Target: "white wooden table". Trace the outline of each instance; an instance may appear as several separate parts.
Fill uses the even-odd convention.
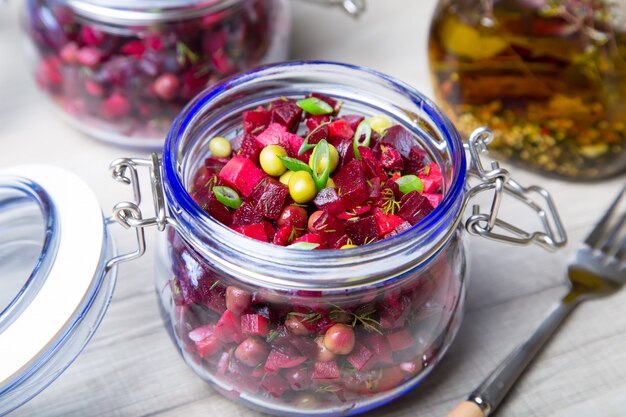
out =
[[[554,255],[533,247],[517,248],[472,238],[472,270],[464,325],[447,357],[421,386],[393,404],[373,412],[371,416],[442,416],[467,393],[521,340],[565,290],[563,276],[566,260],[624,181],[624,177],[592,185],[560,182],[512,169],[522,183],[540,183],[553,192],[569,233],[570,246]],[[36,398],[13,414],[17,416],[252,416],[259,415],[217,395],[185,366],[168,338],[158,312],[152,277],[153,253],[150,249],[143,259],[120,267],[118,286],[110,309],[94,339],[67,372]],[[587,303],[578,310],[513,391],[498,415],[511,417],[624,416],[626,407],[626,291],[609,299]],[[141,152],[108,146],[77,133],[57,118],[31,81],[21,46],[15,2],[0,12],[0,167],[31,162],[55,164],[70,169],[86,180],[97,192],[105,212],[129,192],[109,179],[107,168],[110,161],[119,156],[142,156]],[[372,67],[403,79],[429,95],[430,89],[426,57],[426,35],[435,0],[370,0],[370,11],[357,23],[342,14],[295,1],[292,58],[340,60]],[[122,248],[131,241],[130,235],[120,234]]]

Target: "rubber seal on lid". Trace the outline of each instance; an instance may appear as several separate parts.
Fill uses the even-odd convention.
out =
[[[96,287],[92,284],[102,269],[105,233],[105,224],[97,198],[91,189],[78,177],[62,169],[39,165],[31,165],[0,170],[0,187],[7,184],[39,193],[46,193],[41,198],[48,202],[49,213],[43,213],[44,217],[50,219],[55,227],[49,228],[54,235],[47,238],[55,241],[55,245],[45,245],[38,264],[33,274],[42,274],[36,279],[38,285],[32,285],[32,276],[20,293],[22,305],[8,312],[6,308],[1,314],[13,314],[9,319],[0,318],[0,355],[0,396],[34,372],[72,329],[71,324],[86,312],[80,310],[86,297],[92,297]]]

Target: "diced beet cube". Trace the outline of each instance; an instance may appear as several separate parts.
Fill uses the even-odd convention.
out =
[[[232,216],[232,224],[234,227],[238,227],[261,223],[263,219],[263,215],[258,211],[253,203],[249,201],[244,201],[240,207],[236,210]]]
[[[273,244],[280,246],[285,246],[290,243],[289,239],[291,238],[294,230],[292,226],[284,226],[279,228],[276,232],[272,241]]]
[[[328,212],[322,211],[319,216],[311,216],[309,222],[309,230],[314,232],[321,236],[326,247],[334,247],[336,243],[345,233],[345,228],[342,222],[336,217],[329,214]]]
[[[265,231],[265,227],[261,222],[256,224],[248,225],[234,228],[235,231],[244,235],[250,238],[264,242],[270,242]]]
[[[317,345],[314,340],[308,337],[302,337],[294,336],[289,339],[289,341],[293,347],[294,346],[303,356],[308,357],[312,357],[316,355],[317,349]]]
[[[195,342],[197,342],[214,335],[215,324],[206,324],[208,325],[201,326],[194,329],[188,333],[189,339]]]
[[[195,341],[196,348],[200,357],[207,358],[213,355],[222,350],[222,344],[219,339],[215,336],[209,336],[199,341]]]
[[[291,99],[284,100],[276,100],[271,103],[272,123],[277,123],[286,127],[288,131],[293,132],[297,127],[302,117],[303,111],[300,107],[297,106],[296,101]]]
[[[276,123],[272,123],[261,133],[256,136],[256,140],[264,147],[271,145],[281,145],[282,141],[283,134],[286,133],[286,129],[283,125]]]
[[[362,205],[352,208],[349,212],[343,213],[337,216],[337,218],[344,220],[349,220],[354,218],[355,217],[360,216],[370,211],[371,207],[372,206],[365,204],[367,205]]]
[[[378,237],[378,224],[374,215],[367,215],[369,216],[360,217],[354,220],[350,220],[346,222],[346,229],[347,233],[352,239],[355,244],[361,245],[375,241]]]
[[[363,116],[357,115],[344,115],[341,119],[345,120],[353,131],[356,131],[360,123],[365,119]]]
[[[371,333],[365,336],[365,344],[370,350],[373,354],[372,365],[377,363],[384,364],[393,364],[393,359],[392,352],[386,337],[380,334],[376,333]]]
[[[419,176],[422,181],[424,185],[423,193],[436,193],[440,192],[440,188],[442,183],[441,173],[439,167],[436,163],[431,163]]]
[[[368,190],[368,200],[375,204],[380,200],[382,196],[381,191],[381,182],[380,178],[376,177],[371,179],[367,182]]]
[[[397,215],[412,224],[410,225],[415,225],[433,211],[433,208],[428,199],[416,191],[411,191],[411,192],[403,196],[400,203],[400,209]]]
[[[401,155],[397,149],[391,145],[387,143],[380,143],[376,148],[374,154],[377,158],[383,167],[389,170],[395,170],[399,171],[403,170],[404,166],[404,162]]]
[[[415,306],[413,305],[411,297],[407,295],[399,295],[394,293],[392,294],[386,292],[384,302],[380,305],[379,312],[380,319],[379,320],[382,328],[389,329],[397,328],[405,326],[407,317]]]
[[[312,377],[313,380],[326,380],[339,379],[340,375],[339,367],[335,361],[329,361],[327,362],[315,362],[314,367],[314,371]]]
[[[414,135],[401,125],[396,125],[386,129],[384,137],[384,141],[388,143],[396,149],[401,155],[405,157],[409,157],[412,148],[413,148],[417,145]]]
[[[435,208],[440,204],[443,198],[442,194],[422,193],[423,196],[427,198],[432,207]]]
[[[311,370],[307,367],[299,367],[297,368],[292,368],[285,371],[285,376],[292,390],[297,391],[307,389],[312,385],[312,379],[311,381],[312,374]]]
[[[285,132],[282,136],[282,144],[287,147],[285,149],[290,157],[297,158],[306,163],[308,163],[312,151],[304,152],[301,156],[298,153],[301,147],[304,142],[304,138],[298,135],[289,132]]]
[[[265,233],[268,239],[268,242],[272,242],[275,234],[276,232],[273,225],[269,221],[265,220],[264,219],[261,223],[264,227]]]
[[[259,156],[262,149],[262,147],[256,139],[252,134],[245,133],[242,138],[241,144],[238,152],[239,155],[247,158],[253,162],[254,164],[258,164],[259,160]]]
[[[354,149],[353,144],[353,139],[345,139],[343,140],[338,140],[330,143],[335,146],[340,158],[340,168],[345,166],[355,159]]]
[[[204,167],[208,170],[209,174],[213,175],[219,173],[224,166],[228,163],[229,159],[227,158],[207,157],[204,162]]]
[[[379,161],[375,158],[371,149],[367,147],[359,147],[359,151],[363,165],[365,174],[368,179],[377,178],[381,181],[386,181],[388,177],[383,167]]]
[[[385,214],[380,210],[376,210],[374,213],[378,227],[378,237],[381,238],[386,235],[390,233],[397,227],[405,221],[398,216],[391,214]]]
[[[232,350],[231,351],[223,352],[220,357],[217,366],[217,375],[221,376],[225,375],[227,370],[229,366],[231,354]]]
[[[249,335],[256,336],[260,336],[264,337],[268,335],[269,331],[269,322],[268,318],[258,314],[245,314],[241,316],[241,329],[242,333]]]
[[[313,201],[317,208],[321,210],[327,211],[331,215],[337,215],[349,209],[345,204],[349,204],[349,201],[338,196],[337,189],[328,187],[323,189],[319,191],[316,197]]]
[[[275,372],[281,369],[286,369],[295,367],[303,363],[308,359],[304,356],[295,356],[289,353],[285,353],[276,349],[273,349],[268,356],[264,366],[266,371],[271,372]]]
[[[351,241],[350,237],[346,234],[345,234],[339,239],[338,239],[333,248],[335,249],[339,249],[345,245],[348,245]]]
[[[270,125],[272,116],[271,112],[260,107],[256,110],[244,112],[243,116],[244,124],[244,131],[249,134],[257,134],[263,130]]]
[[[425,166],[428,154],[424,149],[418,146],[414,146],[411,150],[408,157],[404,157],[404,175],[417,175],[423,170]]]
[[[319,116],[310,116],[306,121],[306,125],[310,133],[317,128],[323,123],[328,123],[331,119],[325,115]],[[321,139],[325,139],[324,138],[328,139],[328,127],[319,129],[321,131],[325,131],[326,136]],[[318,143],[320,139],[319,138]],[[318,142],[313,142],[316,143]]]
[[[330,140],[332,143],[343,140],[348,140],[352,141],[355,133],[346,120],[342,119],[337,119],[328,125]]]
[[[273,397],[278,398],[282,396],[290,387],[286,379],[279,375],[268,374],[263,378],[261,382],[261,386],[267,393]]]
[[[260,213],[264,217],[272,220],[276,220],[282,212],[285,201],[289,191],[287,187],[278,181],[270,177],[266,177],[256,187],[250,197],[250,201],[254,206],[256,211]]]
[[[314,145],[318,143],[322,140],[329,140],[329,129],[328,125],[325,125],[321,127],[314,132],[312,131],[307,135],[308,139],[308,144],[310,145]]]
[[[368,363],[372,359],[374,355],[365,345],[358,343],[346,359],[356,370],[361,371]]]
[[[205,166],[201,166],[198,170],[194,176],[192,184],[192,190],[195,191],[209,186],[212,183],[210,182],[213,178],[213,173],[208,170]],[[201,205],[197,200],[196,202]]]
[[[414,345],[414,340],[410,332],[405,329],[403,329],[396,332],[387,335],[387,340],[392,351],[395,352],[401,351],[409,348]]]
[[[207,187],[192,194],[192,197],[201,208],[218,221],[226,226],[230,226],[233,222],[233,216],[234,210],[227,207],[216,198],[211,188]]]
[[[362,165],[360,161],[354,159],[342,168],[341,170],[333,179],[340,194],[341,198],[349,201],[350,208],[358,206],[366,200],[368,196],[367,186]]]
[[[256,186],[264,176],[263,171],[256,167],[251,160],[243,156],[237,155],[232,158],[222,169],[218,175],[222,179],[229,185],[237,190],[245,197],[249,197]]]
[[[411,223],[407,222],[409,221],[404,221],[404,222],[395,228],[392,232],[385,236],[385,239],[388,238],[395,236],[408,230],[412,227]]]
[[[215,326],[215,336],[224,343],[231,343],[235,342],[240,343],[243,339],[240,326],[240,318],[235,314],[229,310],[225,310]]]

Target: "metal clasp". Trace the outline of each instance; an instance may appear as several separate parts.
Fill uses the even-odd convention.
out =
[[[320,4],[321,3],[333,6],[338,5],[342,6],[347,13],[355,17],[357,17],[366,10],[366,0],[305,0],[307,1]]]
[[[161,164],[158,154],[152,153],[151,159],[125,158],[118,159],[112,162],[110,168],[112,176],[116,181],[132,186],[134,201],[123,201],[114,206],[112,215],[107,221],[112,222],[117,222],[126,229],[135,228],[137,244],[137,249],[133,252],[117,256],[108,262],[107,269],[122,262],[130,261],[140,257],[145,253],[145,227],[156,226],[159,231],[163,231],[166,225],[174,223],[167,215],[161,175]],[[154,216],[145,218],[141,208],[142,196],[138,168],[143,167],[149,169],[154,209]]]
[[[468,178],[478,179],[477,184],[469,188],[465,202],[466,207],[471,199],[484,192],[493,192],[493,197],[489,211],[483,211],[478,203],[472,206],[472,213],[465,223],[465,227],[470,234],[481,236],[493,240],[520,245],[534,243],[549,250],[555,250],[564,246],[567,242],[566,233],[556,207],[549,192],[538,186],[524,187],[511,178],[509,171],[501,167],[497,161],[492,161],[490,169],[485,168],[480,155],[488,153],[487,146],[493,139],[493,133],[488,129],[483,127],[475,130],[470,136],[469,141],[465,146],[469,154]],[[528,232],[499,218],[500,208],[505,195],[510,195],[536,212],[543,227],[541,231]],[[532,195],[539,197],[533,200]]]

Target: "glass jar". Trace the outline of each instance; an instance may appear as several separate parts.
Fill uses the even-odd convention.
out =
[[[23,21],[31,42],[30,54],[36,83],[54,102],[72,124],[93,137],[118,144],[160,149],[170,125],[186,103],[206,87],[214,84],[220,79],[262,63],[284,60],[287,55],[290,20],[287,0],[189,0],[181,1],[163,0],[147,1],[55,0],[27,0],[24,6]]]
[[[43,223],[27,218],[23,225],[44,224],[35,235],[28,261],[31,265],[39,247],[42,253],[29,280],[14,294],[16,286],[9,287],[9,303],[0,298],[0,355],[16,355],[17,360],[0,362],[0,415],[15,409],[46,387],[75,359],[98,326],[112,294],[118,263],[138,258],[145,252],[145,228],[155,226],[160,230],[155,278],[161,313],[170,334],[187,365],[221,393],[259,411],[283,415],[347,415],[361,413],[387,403],[416,386],[441,360],[460,326],[468,271],[465,229],[474,234],[521,244],[533,242],[553,249],[565,244],[565,235],[548,193],[538,187],[524,188],[509,178],[508,172],[496,165],[485,171],[478,155],[488,141],[488,131],[479,131],[469,139],[469,160],[454,126],[433,103],[404,83],[367,69],[340,64],[296,62],[264,68],[232,78],[194,99],[174,122],[161,157],[154,153],[151,159],[120,158],[111,165],[113,178],[132,187],[134,199],[116,204],[111,217],[104,220],[94,195],[81,180],[61,170],[38,165],[0,170],[0,208],[16,207],[8,217],[0,210],[0,230],[17,227],[16,216],[30,213],[18,204],[3,204],[15,200],[15,182],[34,203],[34,211],[44,213]],[[405,127],[441,169],[444,196],[439,206],[415,226],[390,238],[350,250],[303,251],[271,245],[246,238],[213,219],[196,204],[188,191],[198,168],[207,155],[209,138],[218,135],[231,139],[237,135],[240,113],[281,97],[296,97],[313,91],[344,100],[347,110],[365,115],[383,114]],[[499,219],[497,208],[505,190],[536,209],[545,229],[530,234]],[[108,233],[114,220],[136,233],[137,247],[133,253],[117,254]],[[492,209],[485,212],[478,204],[466,220],[463,215],[470,198],[484,191],[495,191]],[[153,218],[143,214],[140,169],[150,172]],[[355,342],[351,350],[334,354],[327,348],[326,336],[341,346],[347,330]],[[22,242],[7,231],[7,249]],[[519,235],[499,238],[498,227]],[[534,191],[547,200],[530,199]],[[470,186],[469,177],[480,180]]]
[[[411,389],[440,361],[459,327],[462,311],[467,265],[463,236],[457,222],[466,193],[464,151],[457,133],[443,116],[419,95],[375,73],[343,66],[295,64],[258,71],[230,82],[192,102],[171,131],[163,156],[163,184],[171,220],[161,238],[156,277],[165,323],[188,366],[220,392],[262,412],[284,415],[340,415],[361,413],[390,401]],[[416,145],[421,144],[441,167],[446,196],[439,207],[417,227],[389,239],[352,250],[300,251],[255,241],[236,233],[205,213],[189,196],[193,178],[206,159],[209,139],[216,136],[232,138],[239,136],[241,112],[269,104],[278,97],[298,98],[312,91],[344,101],[344,111],[370,117],[380,113],[412,129]],[[335,355],[323,347],[335,328],[347,325],[357,340],[350,354]],[[247,355],[261,355],[263,360],[250,366]]]
[[[571,179],[599,179],[622,172],[626,166],[626,115],[623,98],[626,93],[626,26],[624,2],[605,0],[441,0],[434,15],[430,33],[429,49],[430,63],[437,100],[453,119],[462,134],[468,134],[478,126],[487,125],[494,129],[495,139],[491,147],[500,155],[534,170]]]

